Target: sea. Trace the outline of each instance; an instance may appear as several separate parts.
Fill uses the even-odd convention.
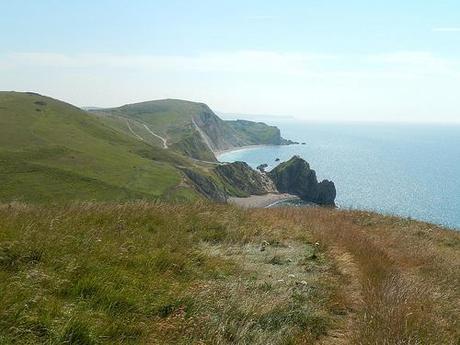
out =
[[[340,208],[366,210],[425,221],[460,230],[460,125],[434,124],[342,123],[275,123],[280,129],[283,137],[305,144],[282,146],[265,146],[248,148],[224,153],[217,158],[223,162],[244,161],[254,168],[263,163],[269,164],[269,170],[279,164],[275,160],[285,161],[297,154],[305,159],[316,172],[319,179],[328,179],[334,181],[337,191],[336,203]]]

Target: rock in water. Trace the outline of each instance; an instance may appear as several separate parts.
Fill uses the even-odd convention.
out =
[[[265,170],[268,166],[268,164],[264,163],[265,164],[261,164],[255,168],[261,172],[265,172]]]
[[[302,200],[315,203],[321,205],[335,206],[336,189],[333,182],[326,180],[319,183],[316,176],[316,172],[312,170],[307,162],[298,156],[293,156],[289,161],[281,163],[268,174],[270,176],[279,192],[293,194],[299,196]]]

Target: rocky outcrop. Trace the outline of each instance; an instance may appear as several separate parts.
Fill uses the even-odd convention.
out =
[[[233,196],[238,196],[261,195],[276,191],[276,188],[271,179],[264,173],[254,170],[245,162],[236,162],[218,166],[213,170],[224,183],[229,194]]]
[[[316,176],[316,172],[312,170],[307,162],[298,156],[294,156],[289,161],[281,163],[268,174],[270,176],[279,192],[293,194],[299,196],[302,200],[315,203],[321,205],[335,206],[336,189],[333,182],[325,180],[319,183]]]
[[[236,162],[219,165],[207,172],[185,168],[181,168],[188,179],[198,192],[207,198],[214,201],[221,202],[226,202],[229,197],[246,197],[252,195],[264,195],[270,193],[287,193],[295,195],[305,201],[315,203],[319,205],[335,206],[336,191],[334,183],[328,180],[324,180],[318,183],[315,171],[311,169],[308,163],[298,156],[295,156],[288,161],[280,164],[268,173],[252,169],[246,162]]]
[[[255,168],[262,173],[265,173],[265,170],[268,166],[268,164],[264,163],[265,164],[260,164],[260,165]]]

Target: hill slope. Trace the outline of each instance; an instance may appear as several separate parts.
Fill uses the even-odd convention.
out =
[[[106,115],[123,120],[132,121],[137,124],[136,132],[143,136],[142,132],[150,129],[160,136],[165,138],[169,146],[193,158],[205,160],[215,160],[214,153],[224,150],[242,146],[258,144],[270,144],[279,145],[293,143],[282,138],[277,128],[265,124],[248,121],[225,121],[221,119],[205,104],[173,99],[167,99],[126,105],[117,108],[98,110],[93,113],[101,115]]]

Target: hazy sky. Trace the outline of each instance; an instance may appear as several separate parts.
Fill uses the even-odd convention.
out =
[[[460,121],[460,0],[388,0],[384,1],[352,0],[255,1],[241,0],[223,1],[175,0],[97,1],[71,0],[12,1],[0,0],[0,90],[35,91],[82,106],[113,106],[138,101],[165,98],[181,98],[205,102],[215,110],[224,112],[287,115],[308,119],[341,120]]]

